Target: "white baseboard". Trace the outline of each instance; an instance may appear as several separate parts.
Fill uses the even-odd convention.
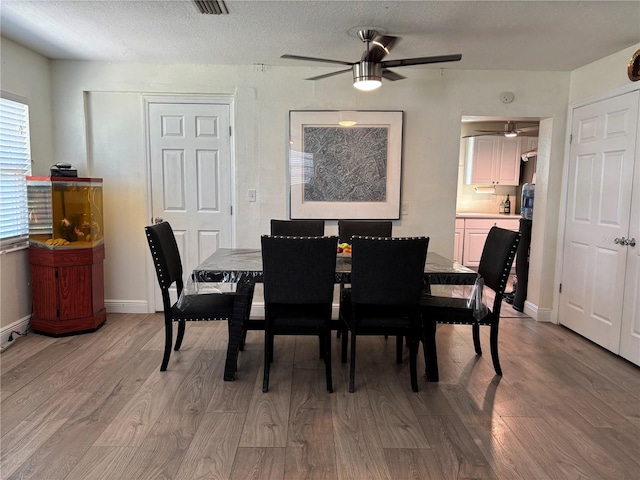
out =
[[[27,316],[15,322],[0,329],[0,346],[3,350],[6,349],[9,344],[8,339],[12,332],[18,332],[23,334],[29,329],[30,325],[30,321],[31,317]],[[13,337],[13,342],[17,339],[15,335]]]
[[[149,306],[147,301],[119,300],[105,300],[105,306],[107,313],[137,313],[144,314],[149,313]]]
[[[546,308],[538,308],[538,306],[530,302],[525,301],[524,308],[524,313],[525,313],[534,319],[539,322],[551,322],[551,317],[552,309]]]

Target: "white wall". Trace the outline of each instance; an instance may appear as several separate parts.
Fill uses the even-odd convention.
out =
[[[51,104],[51,83],[48,59],[4,38],[0,38],[0,52],[1,64],[0,89],[29,99],[31,150],[34,161],[48,167],[53,163],[53,146]],[[21,250],[0,255],[0,328],[3,332],[2,341],[8,336],[8,327],[14,324],[24,322],[30,318],[31,304],[30,273],[27,250]]]
[[[629,61],[633,53],[640,49],[640,43],[575,70],[571,73],[570,96],[569,100],[572,104],[579,101],[600,96],[616,89],[632,83],[628,78],[627,67]]]
[[[78,168],[79,174],[104,177],[106,249],[105,272],[105,297],[108,303],[136,307],[147,300],[147,283],[156,281],[146,276],[148,256],[143,227],[148,223],[142,102],[143,94],[173,93],[234,95],[235,99],[236,201],[236,247],[255,247],[259,245],[259,235],[268,231],[269,218],[288,216],[287,173],[288,111],[300,109],[389,109],[405,111],[402,201],[406,206],[406,215],[394,223],[394,235],[426,234],[431,237],[430,249],[447,256],[452,256],[459,150],[460,122],[463,115],[511,116],[554,118],[552,135],[559,140],[552,145],[552,158],[560,165],[546,169],[561,171],[565,120],[569,91],[569,72],[462,71],[431,69],[409,69],[406,80],[385,83],[379,91],[360,92],[353,88],[347,74],[312,83],[302,79],[330,70],[307,67],[265,67],[264,71],[251,66],[157,65],[52,61],[52,72],[55,136],[55,160],[71,162]],[[498,97],[502,91],[514,91],[517,100],[506,106]],[[258,191],[258,203],[245,202],[246,192],[251,187]],[[549,190],[558,196],[560,184],[550,177]],[[47,162],[36,167],[44,174],[49,167]],[[552,225],[551,239],[555,239],[557,233]]]

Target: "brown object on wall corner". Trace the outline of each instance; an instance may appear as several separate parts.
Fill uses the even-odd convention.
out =
[[[634,82],[640,80],[640,50],[637,50],[632,56],[628,64],[627,71],[629,79]]]

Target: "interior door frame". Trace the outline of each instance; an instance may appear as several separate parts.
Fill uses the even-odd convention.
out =
[[[231,217],[231,246],[236,247],[236,214],[237,208],[233,208],[236,204],[236,158],[235,135],[235,97],[231,95],[189,95],[175,94],[155,95],[143,95],[142,100],[143,116],[143,128],[145,139],[145,163],[147,214],[149,224],[153,223],[152,199],[151,158],[151,150],[148,119],[149,105],[160,103],[225,105],[229,107],[229,124],[231,128],[230,147],[230,199],[233,210]],[[148,254],[147,259],[147,313],[155,313],[155,293],[157,286],[156,270]]]
[[[559,214],[558,225],[558,231],[556,249],[556,265],[554,279],[554,288],[553,305],[551,315],[551,321],[556,324],[560,324],[559,314],[560,298],[559,291],[562,280],[564,260],[564,247],[566,227],[566,219],[568,200],[569,164],[570,151],[571,145],[569,136],[572,130],[574,111],[575,109],[617,97],[629,93],[640,90],[640,84],[634,83],[611,90],[603,94],[579,100],[569,104],[567,115],[564,156]],[[638,140],[636,144],[640,144]]]

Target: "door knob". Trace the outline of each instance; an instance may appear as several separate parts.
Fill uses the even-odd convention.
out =
[[[635,247],[636,243],[636,239],[635,238],[631,238],[626,240],[625,245],[628,245],[632,247]]]
[[[627,245],[626,244],[625,242],[627,241],[625,237],[620,237],[622,238],[615,238],[614,241],[615,244],[623,245]]]
[[[161,217],[155,217],[154,222],[155,224],[159,224],[163,222],[163,218]]]

